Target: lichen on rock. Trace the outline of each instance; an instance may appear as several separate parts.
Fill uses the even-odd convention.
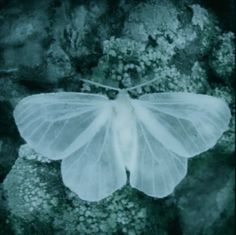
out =
[[[43,218],[46,222],[52,216],[53,212],[58,205],[58,200],[57,196],[60,195],[60,189],[58,185],[59,177],[60,177],[55,167],[50,166],[46,163],[41,163],[37,161],[31,160],[27,160],[22,157],[19,157],[16,162],[11,171],[8,175],[4,182],[4,189],[6,190],[8,199],[8,205],[13,215],[18,217],[26,221],[31,221],[34,217]]]
[[[128,234],[132,232],[135,234],[141,234],[155,226],[154,220],[149,218],[150,204],[151,200],[142,196],[136,191],[127,186],[116,192],[112,195],[100,202],[96,203],[90,203],[79,199],[77,195],[72,192],[63,185],[60,174],[60,168],[58,162],[47,162],[40,156],[27,146],[21,146],[20,155],[12,169],[4,181],[4,189],[8,200],[8,204],[11,214],[10,219],[16,234],[25,234],[31,223],[41,224],[41,223],[50,225],[57,234],[66,234],[71,235],[78,234],[109,234],[121,232]]]
[[[219,36],[211,55],[210,65],[216,75],[226,82],[233,82],[233,76],[235,69],[235,45],[234,40],[235,42],[235,37],[234,33],[230,32],[226,32]]]
[[[138,85],[156,78],[154,82],[131,92],[132,96],[139,97],[142,93],[184,91],[211,95],[224,99],[230,107],[232,116],[229,128],[223,135],[214,148],[189,161],[188,175],[169,197],[162,199],[152,199],[127,185],[107,198],[97,203],[84,202],[62,184],[59,162],[53,162],[37,153],[27,145],[23,145],[20,149],[18,158],[3,183],[3,190],[8,209],[7,220],[17,235],[34,234],[76,235],[81,234],[163,234],[232,235],[233,200],[234,176],[232,156],[235,150],[235,92],[232,87],[235,70],[235,51],[234,33],[220,28],[222,26],[211,10],[197,1],[150,0],[144,1],[101,1],[95,2],[77,1],[52,1],[32,2],[32,6],[22,7],[24,3],[18,6],[9,4],[0,19],[3,26],[0,31],[0,50],[1,71],[15,71],[12,75],[0,73],[0,103],[2,109],[8,116],[2,115],[0,142],[0,167],[4,167],[1,177],[4,178],[16,158],[16,149],[21,143],[17,132],[14,140],[4,135],[13,135],[15,127],[9,109],[5,105],[13,107],[19,98],[38,92],[36,83],[43,84],[40,91],[44,92],[60,90],[92,92],[104,94],[104,89],[81,82],[80,77],[111,86],[123,88]],[[12,159],[6,165],[7,156]],[[12,129],[8,126],[12,122]],[[25,15],[24,8],[28,9]]]

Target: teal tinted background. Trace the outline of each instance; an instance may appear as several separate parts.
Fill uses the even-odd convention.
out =
[[[233,0],[218,4],[211,1],[114,1],[100,1],[1,1],[0,34],[0,169],[1,184],[0,222],[0,234],[183,234],[234,234],[234,228],[234,104],[234,82],[233,78],[235,69],[234,54],[234,12],[235,6]],[[225,99],[231,109],[233,117],[229,129],[213,149],[189,161],[188,175],[176,189],[175,193],[163,199],[153,199],[127,186],[99,204],[84,203],[64,187],[61,181],[58,162],[46,163],[29,148],[18,154],[18,149],[23,142],[18,133],[12,116],[12,112],[17,102],[22,98],[29,95],[43,92],[70,91],[80,91],[109,93],[101,89],[79,82],[80,77],[116,87],[127,87],[147,81],[155,77],[159,78],[155,83],[133,93],[134,97],[150,92],[175,91],[186,91],[217,96]]]

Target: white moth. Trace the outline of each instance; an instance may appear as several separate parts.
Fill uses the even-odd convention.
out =
[[[33,95],[23,99],[17,106],[14,111],[15,120],[21,135],[31,147],[41,154],[52,160],[62,160],[61,167],[61,172],[64,184],[78,195],[81,199],[89,201],[98,201],[108,196],[126,184],[127,180],[126,170],[130,172],[129,181],[130,185],[150,196],[160,198],[164,197],[172,193],[177,184],[185,177],[187,170],[187,160],[205,151],[214,146],[219,138],[228,127],[231,115],[228,106],[223,100],[211,96],[182,92],[155,93],[143,95],[138,99],[132,99],[126,92],[138,86],[124,90],[112,88],[119,91],[116,100],[109,100],[105,95],[71,92],[62,92]]]

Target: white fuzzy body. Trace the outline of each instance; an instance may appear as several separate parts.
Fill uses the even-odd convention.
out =
[[[129,93],[123,92],[119,94],[118,95],[118,96],[114,103],[113,109],[114,111],[114,118],[113,125],[116,141],[115,141],[117,145],[117,150],[119,151],[119,155],[123,157],[122,158],[127,169],[130,170],[132,163],[133,160],[137,150],[137,143],[136,122],[133,108],[130,102],[130,98],[128,94]]]

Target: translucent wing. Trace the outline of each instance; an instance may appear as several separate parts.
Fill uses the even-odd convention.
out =
[[[115,191],[123,186],[126,182],[126,176],[125,167],[122,161],[122,156],[119,156],[116,150],[117,144],[112,127],[113,127],[111,119],[98,131],[94,137],[81,148],[73,154],[67,158],[62,160],[62,175],[64,184],[77,194],[83,199],[89,201],[98,201],[110,195]]]
[[[177,184],[183,179],[187,171],[187,158],[192,157],[214,146],[217,140],[227,128],[230,118],[230,112],[226,103],[219,99],[210,96],[187,93],[160,93],[141,96],[139,100],[131,100],[133,111],[136,117],[137,133],[137,153],[132,162],[132,167],[130,167],[130,185],[136,188],[151,196],[158,197],[162,197],[166,196],[172,192]]]
[[[179,156],[166,148],[158,141],[150,133],[141,121],[137,119],[137,143],[138,149],[136,158],[133,161],[132,167],[130,169],[130,182],[131,186],[136,188],[150,196],[161,198],[166,196],[173,192],[176,185],[185,177],[187,170],[187,159]]]
[[[17,106],[14,111],[14,117],[20,133],[27,143],[38,152],[51,159],[62,159],[72,154],[81,147],[93,138],[93,137],[107,121],[110,117],[110,103],[105,96],[81,93],[69,92],[61,92],[57,93],[51,93],[35,95],[23,99]]]
[[[231,115],[227,105],[223,100],[211,96],[188,93],[157,93],[145,95],[140,97],[140,100],[133,100],[133,106],[134,104],[136,114],[145,127],[154,137],[158,141],[167,149],[180,156],[189,158],[201,153],[201,152],[205,151],[214,146],[219,138],[228,127]]]

